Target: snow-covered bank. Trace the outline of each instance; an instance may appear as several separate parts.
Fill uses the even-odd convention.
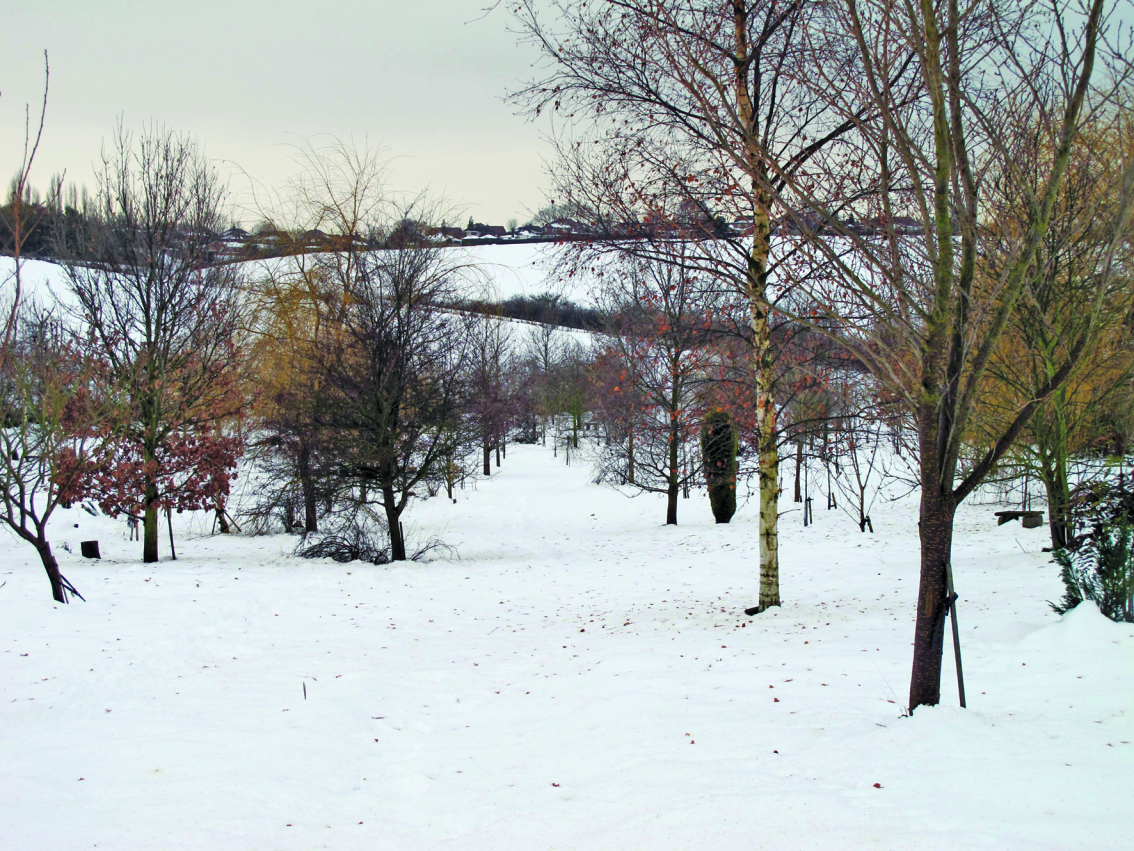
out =
[[[415,506],[406,524],[457,546],[462,559],[388,568],[301,561],[287,555],[294,538],[198,538],[179,542],[179,561],[145,567],[122,525],[75,510],[59,512],[55,541],[101,540],[104,560],[95,564],[61,551],[62,568],[89,601],[56,608],[33,549],[11,542],[0,563],[0,846],[13,849],[608,848],[1122,848],[1134,827],[1128,791],[1134,760],[1134,630],[1083,608],[1059,620],[1045,604],[1060,593],[1056,570],[1040,552],[1047,530],[997,526],[988,505],[962,508],[954,560],[970,710],[957,709],[952,664],[946,661],[943,704],[903,719],[916,588],[916,503],[911,499],[874,511],[877,535],[862,535],[843,513],[816,511],[816,525],[800,529],[797,513],[784,516],[784,608],[755,618],[742,616],[755,597],[755,526],[749,504],[729,526],[715,526],[703,496],[679,503],[681,526],[665,529],[660,498],[626,499],[540,447],[513,446],[500,472],[452,504],[439,499]]]

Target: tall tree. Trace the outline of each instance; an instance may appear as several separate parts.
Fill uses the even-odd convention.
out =
[[[760,492],[759,609],[780,605],[778,523],[778,437],[773,305],[784,292],[774,284],[773,225],[785,215],[783,186],[808,174],[814,155],[854,127],[857,116],[833,116],[826,99],[797,84],[809,55],[806,31],[821,31],[828,4],[789,0],[557,0],[548,4],[526,0],[513,5],[518,31],[541,50],[551,66],[547,74],[513,95],[513,101],[533,115],[548,109],[568,118],[580,134],[560,136],[554,176],[556,194],[589,218],[604,239],[583,249],[619,250],[664,261],[672,260],[675,240],[686,240],[700,249],[699,266],[744,297],[749,309],[751,380],[754,388]],[[855,55],[821,50],[828,73],[851,74]]]
[[[438,305],[453,300],[455,275],[438,248],[413,248],[361,255],[350,260],[350,276],[326,280],[327,322],[334,330],[316,357],[316,370],[328,392],[323,421],[335,434],[333,451],[344,477],[373,495],[386,513],[393,561],[407,559],[406,542],[400,520],[412,497],[422,497],[421,488],[443,480],[456,443],[464,440],[467,384],[463,367],[466,350],[458,319]]]
[[[292,307],[273,313],[286,334],[297,336],[297,390],[318,388],[317,404],[310,398],[301,403],[319,437],[319,449],[333,495],[353,493],[350,511],[366,512],[366,504],[377,502],[386,520],[392,560],[405,560],[408,554],[401,519],[412,499],[422,497],[444,479],[450,462],[466,444],[466,339],[460,319],[445,306],[459,303],[475,273],[462,256],[408,237],[407,223],[439,218],[420,200],[404,204],[385,187],[386,168],[379,151],[331,140],[327,145],[302,144],[295,153],[302,170],[279,203],[273,227],[284,232],[323,232],[325,249],[266,264],[257,288],[263,303],[282,296]],[[257,327],[267,334],[272,322]]]
[[[1097,440],[1101,416],[1134,375],[1134,353],[1128,343],[1134,296],[1131,262],[1134,257],[1134,229],[1121,236],[1113,261],[1108,257],[1114,248],[1108,226],[1122,201],[1122,169],[1134,154],[1134,112],[1126,102],[1104,112],[1095,126],[1083,128],[1082,140],[1073,153],[1053,210],[1051,224],[1037,248],[1035,281],[1010,322],[990,366],[988,391],[984,403],[995,430],[1047,385],[1065,357],[1066,340],[1078,337],[1090,323],[1099,323],[1099,332],[1089,337],[1073,373],[1042,402],[1025,428],[1012,454],[1042,481],[1046,492],[1052,547],[1062,548],[1071,543],[1071,467],[1074,455],[1085,451]],[[1050,157],[1050,151],[1035,143],[1017,148],[1016,160],[1024,169],[1036,170],[1036,159]],[[1013,222],[1013,206],[1027,201],[1011,195],[999,200],[997,222]],[[1098,315],[1091,309],[1101,288],[1105,295]]]
[[[841,32],[847,50],[857,51],[862,72],[853,78],[831,76],[820,62],[806,79],[837,113],[857,119],[854,134],[814,165],[836,176],[817,187],[818,174],[786,183],[787,207],[812,211],[793,217],[782,238],[794,248],[793,266],[807,275],[796,280],[790,310],[797,319],[836,336],[911,413],[916,424],[920,487],[920,575],[909,708],[938,702],[955,510],[1005,455],[1040,404],[1064,384],[1099,331],[1117,250],[1134,196],[1134,162],[1121,168],[1121,202],[1102,228],[1107,234],[1094,289],[1084,306],[1086,321],[1061,337],[1052,374],[996,432],[974,440],[973,428],[989,367],[1013,318],[1041,286],[1042,265],[1036,261],[1081,131],[1127,81],[1130,67],[1121,47],[1109,43],[1104,0],[1093,0],[1081,11],[1062,1],[1051,5],[880,0],[844,0],[824,37]],[[893,84],[913,56],[918,79]],[[1010,221],[1001,218],[1000,198],[1016,198]],[[854,221],[836,216],[838,202],[855,210]],[[1027,158],[1032,147],[1048,151],[1047,156]]]
[[[227,490],[240,442],[222,432],[222,424],[241,415],[245,402],[238,383],[239,271],[236,267],[209,265],[209,246],[224,223],[225,188],[193,139],[153,125],[136,137],[120,124],[98,171],[97,221],[90,223],[89,245],[68,245],[67,277],[80,320],[99,358],[109,365],[112,380],[129,400],[121,426],[123,440],[106,460],[99,476],[88,480],[89,491],[112,513],[139,510],[143,513],[143,561],[158,561],[158,512],[208,507]]]

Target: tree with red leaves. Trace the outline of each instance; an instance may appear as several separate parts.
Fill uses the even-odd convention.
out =
[[[238,383],[238,272],[232,267],[208,265],[208,245],[223,223],[222,206],[226,191],[193,140],[153,126],[136,139],[120,126],[99,173],[98,212],[89,245],[74,247],[77,260],[67,265],[69,283],[92,354],[107,364],[111,392],[123,398],[120,417],[101,426],[119,433],[122,442],[102,455],[74,489],[75,495],[94,497],[109,514],[141,512],[143,519],[143,560],[158,561],[158,510],[191,510],[214,504],[227,493],[241,444],[236,436],[224,434],[223,425],[239,420],[247,402]]]
[[[667,494],[666,524],[677,524],[678,493],[700,477],[700,465],[689,462],[687,446],[696,444],[703,413],[701,395],[697,392],[709,376],[714,305],[720,300],[706,279],[681,265],[626,259],[603,271],[605,308],[613,317],[609,335],[598,351],[592,373],[599,407],[611,439],[600,462],[604,472],[641,491]]]
[[[0,366],[0,504],[0,519],[15,535],[36,549],[49,579],[54,601],[68,603],[68,594],[82,597],[62,574],[47,535],[47,524],[57,508],[69,506],[69,493],[86,472],[93,457],[111,449],[117,435],[97,425],[112,413],[113,399],[99,398],[87,389],[97,380],[101,365],[84,354],[59,318],[26,303],[13,315],[8,355]]]

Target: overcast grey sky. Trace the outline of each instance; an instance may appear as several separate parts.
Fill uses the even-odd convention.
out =
[[[527,123],[500,99],[530,73],[534,51],[517,45],[502,9],[476,21],[487,0],[329,0],[325,3],[253,0],[33,0],[5,5],[0,62],[0,179],[6,182],[18,166],[22,148],[24,103],[36,111],[42,95],[44,48],[50,54],[51,82],[46,128],[33,182],[44,188],[51,173],[67,168],[68,179],[93,187],[92,164],[120,114],[131,129],[151,120],[194,134],[211,158],[233,161],[263,183],[277,186],[294,170],[286,147],[300,138],[325,132],[382,146],[395,158],[390,183],[407,193],[429,188],[480,221],[501,224],[543,204],[540,125]]]

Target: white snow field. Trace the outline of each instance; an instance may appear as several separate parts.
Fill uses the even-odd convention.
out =
[[[942,705],[904,717],[917,578],[916,500],[912,497],[873,511],[877,534],[864,536],[842,512],[816,510],[816,524],[804,530],[798,511],[783,516],[783,608],[748,619],[756,590],[756,529],[752,502],[727,526],[714,526],[704,493],[679,503],[681,526],[665,528],[662,497],[630,498],[590,482],[589,469],[541,447],[511,446],[500,470],[450,503],[441,498],[413,505],[406,524],[416,537],[439,533],[461,557],[387,568],[293,558],[294,537],[193,536],[201,521],[183,520],[177,560],[145,566],[123,523],[60,510],[53,533],[64,571],[88,601],[55,605],[33,549],[12,539],[0,559],[0,849],[89,849],[1130,849],[1134,768],[1134,626],[1114,624],[1084,605],[1061,620],[1044,602],[1061,594],[1056,569],[1040,551],[1048,531],[995,525],[992,506],[966,506],[960,514],[954,560],[969,709],[959,709],[948,642]],[[62,549],[95,537],[101,542],[103,561],[86,561]]]

